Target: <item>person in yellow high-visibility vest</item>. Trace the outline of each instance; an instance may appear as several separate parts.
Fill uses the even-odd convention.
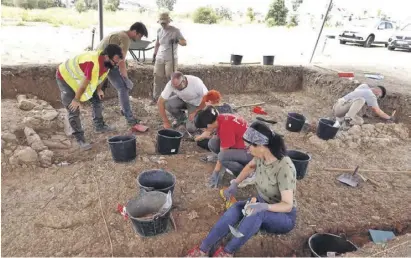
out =
[[[67,108],[69,122],[73,131],[73,135],[76,139],[81,149],[86,150],[90,149],[91,145],[86,142],[80,118],[80,110],[81,102],[91,101],[93,109],[93,120],[96,133],[101,133],[114,130],[115,129],[105,124],[102,113],[103,109],[101,101],[104,97],[104,93],[101,89],[102,83],[106,78],[110,69],[115,68],[123,58],[122,51],[118,45],[110,44],[102,51],[88,51],[74,57],[59,65],[56,74],[56,78],[57,84],[61,92],[61,98],[62,104]]]

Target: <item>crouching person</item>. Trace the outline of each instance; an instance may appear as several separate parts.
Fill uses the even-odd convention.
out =
[[[93,109],[93,119],[95,131],[100,133],[114,130],[115,129],[106,125],[103,118],[103,109],[101,99],[105,96],[101,88],[103,82],[106,78],[110,70],[116,66],[123,58],[121,49],[118,45],[110,44],[102,51],[91,51],[83,53],[59,65],[56,74],[56,78],[57,84],[61,92],[61,99],[62,103],[66,108],[68,112],[68,119],[72,129],[73,134],[82,150],[87,150],[91,148],[90,144],[86,142],[80,118],[80,110],[81,102],[91,101]]]
[[[208,147],[210,151],[218,155],[218,159],[215,167],[210,179],[210,187],[217,187],[219,178],[220,171],[225,168],[227,172],[232,174],[237,177],[242,170],[252,159],[251,154],[246,150],[244,141],[242,137],[247,128],[247,122],[241,117],[231,114],[219,114],[216,108],[212,106],[209,106],[198,113],[195,122],[197,128],[207,128],[208,131],[216,130],[217,135],[211,138],[208,143]]]
[[[384,98],[386,94],[386,89],[382,86],[370,87],[366,84],[362,84],[353,91],[347,94],[343,97],[337,100],[333,108],[333,112],[338,121],[342,124],[344,128],[348,128],[354,125],[361,125],[364,123],[363,119],[359,114],[365,104],[371,108],[376,115],[389,122],[393,122],[394,121],[393,117],[389,116],[385,112],[381,110],[378,104],[378,99]]]
[[[184,75],[180,72],[174,72],[158,100],[157,104],[160,115],[163,121],[163,127],[167,129],[172,127],[185,126],[190,133],[194,133],[197,129],[194,124],[194,119],[198,111],[202,110],[205,106],[205,102],[203,101],[203,97],[208,91],[208,90],[201,79],[195,76],[189,75]],[[166,110],[176,119],[172,125],[167,117]],[[185,110],[188,110],[188,118],[186,115]]]
[[[200,245],[190,250],[187,256],[192,257],[208,256],[211,249],[224,237],[230,232],[229,225],[235,227],[240,222],[237,228],[244,236],[240,238],[233,237],[225,246],[219,247],[213,257],[228,257],[233,256],[236,251],[261,229],[273,234],[285,234],[289,232],[294,228],[296,220],[296,204],[295,200],[296,180],[296,170],[290,158],[286,156],[286,148],[282,137],[273,132],[264,124],[260,122],[254,122],[246,131],[243,138],[249,146],[253,159],[243,170],[237,178],[231,181],[230,187],[223,192],[227,199],[236,194],[238,184],[256,169],[256,186],[258,194],[256,203],[251,203],[246,206],[246,201],[239,201],[229,208],[214,226],[210,232]],[[250,209],[251,212],[244,218],[242,211],[243,208]]]

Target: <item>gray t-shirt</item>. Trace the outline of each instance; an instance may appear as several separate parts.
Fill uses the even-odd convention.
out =
[[[356,99],[361,97],[365,99],[366,102],[369,107],[378,107],[378,103],[376,95],[375,95],[367,84],[361,84],[353,91],[344,96],[343,98],[348,101],[349,100],[351,100]]]
[[[164,28],[160,28],[157,32],[157,41],[158,39],[160,45],[157,53],[156,58],[158,60],[171,61],[172,59],[172,54],[170,40],[173,39],[179,39],[177,40],[184,39],[184,38],[180,30],[179,29],[172,26],[170,26],[165,29]],[[174,43],[174,58],[177,59],[178,57],[178,43]]]
[[[203,96],[207,94],[208,90],[205,85],[201,79],[195,76],[189,75],[185,75],[188,83],[186,88],[180,91],[174,88],[171,84],[171,80],[167,83],[164,89],[161,94],[161,97],[166,100],[171,97],[172,93],[176,94],[179,98],[185,102],[198,107],[201,103]]]

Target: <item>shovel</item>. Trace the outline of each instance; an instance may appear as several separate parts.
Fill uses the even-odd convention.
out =
[[[357,173],[359,169],[359,167],[358,165],[352,174],[345,173],[339,176],[337,179],[339,181],[342,183],[343,183],[352,187],[357,187],[360,180],[360,176]]]

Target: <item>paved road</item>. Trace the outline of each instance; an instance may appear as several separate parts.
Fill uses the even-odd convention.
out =
[[[229,62],[231,53],[244,55],[243,62],[261,62],[263,55],[275,55],[275,64],[307,64],[310,57],[316,38],[317,32],[309,28],[298,27],[293,29],[281,28],[268,28],[263,25],[246,25],[237,27],[216,25],[184,24],[177,24],[188,41],[188,46],[179,48],[179,62],[186,64],[208,64],[222,62]],[[47,25],[37,25],[35,26],[3,26],[1,36],[2,49],[1,54],[2,64],[37,63],[55,63],[62,62],[67,58],[80,52],[91,43],[91,29],[84,30],[67,27],[55,27]],[[323,44],[326,38],[322,37],[319,43],[317,53],[313,62],[327,65],[350,66],[393,75],[411,81],[411,52],[389,51],[383,47],[366,48],[350,45],[340,45],[337,40],[329,40],[322,55]],[[157,26],[148,26],[149,32],[149,39],[153,39]],[[326,28],[323,34],[337,34],[338,30]],[[122,28],[106,28],[105,33],[117,30]],[[100,36],[96,35],[94,40],[98,41]]]

